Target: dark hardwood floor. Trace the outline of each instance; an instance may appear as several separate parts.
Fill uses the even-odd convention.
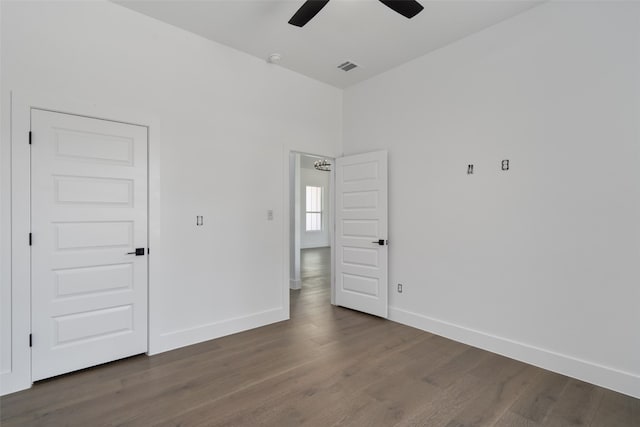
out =
[[[636,399],[389,321],[329,305],[328,249],[303,250],[303,289],[291,293],[291,320],[150,357],[139,356],[70,374],[35,384],[32,389],[2,397],[0,405],[2,426],[91,426],[114,425],[147,426],[336,426],[515,426],[640,426],[640,400]]]

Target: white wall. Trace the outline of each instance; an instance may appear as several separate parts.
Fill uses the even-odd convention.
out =
[[[546,4],[344,91],[344,154],[387,149],[390,161],[390,312],[393,319],[640,397],[640,3],[563,2]],[[500,172],[500,160],[511,160],[511,171]],[[467,177],[466,166],[475,163],[476,173]],[[402,295],[395,292],[397,282],[405,285]]]
[[[330,173],[307,168],[300,168],[301,182],[300,186],[301,214],[300,228],[301,244],[301,248],[309,248],[326,247],[330,245],[329,228],[329,220],[330,200],[329,195],[330,177]],[[323,188],[322,198],[323,200],[322,231],[306,231],[306,186],[315,186]]]
[[[287,164],[285,152],[289,150],[335,154],[340,143],[342,95],[339,90],[107,2],[2,2],[2,107],[2,217],[2,316],[10,309],[9,291],[29,283],[10,283],[6,268],[10,256],[5,237],[9,226],[9,114],[9,90],[24,97],[59,94],[92,111],[106,108],[138,111],[156,120],[150,131],[160,146],[151,146],[159,163],[150,167],[160,171],[160,185],[150,187],[152,199],[158,201],[158,212],[151,211],[152,221],[158,223],[156,247],[151,247],[150,320],[150,344],[152,352],[162,351],[286,318],[288,278],[284,266],[284,215]],[[5,351],[10,344],[2,317],[2,379],[25,373],[13,373]],[[195,228],[195,215],[204,215],[204,226]],[[23,301],[12,310],[23,313],[29,308]],[[267,209],[274,209],[275,221],[267,221]],[[2,391],[7,393],[9,381],[3,381]]]

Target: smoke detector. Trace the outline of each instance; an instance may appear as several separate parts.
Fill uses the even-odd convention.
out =
[[[269,55],[266,62],[275,64],[277,63],[282,59],[281,55],[277,53],[272,53],[274,54]]]

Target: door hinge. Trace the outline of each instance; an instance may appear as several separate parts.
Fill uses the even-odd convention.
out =
[[[33,144],[32,143],[32,133],[33,132],[29,131],[29,145]]]
[[[29,334],[29,347],[32,347],[32,334]]]
[[[29,233],[29,246],[32,246],[32,233]]]

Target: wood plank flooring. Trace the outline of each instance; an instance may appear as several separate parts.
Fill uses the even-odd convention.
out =
[[[450,427],[473,426],[640,426],[640,400],[636,399],[389,321],[330,305],[328,275],[329,251],[325,249],[303,250],[303,289],[291,293],[291,320],[150,357],[139,356],[36,383],[32,389],[0,398],[0,418],[2,426],[247,426],[441,426]]]

